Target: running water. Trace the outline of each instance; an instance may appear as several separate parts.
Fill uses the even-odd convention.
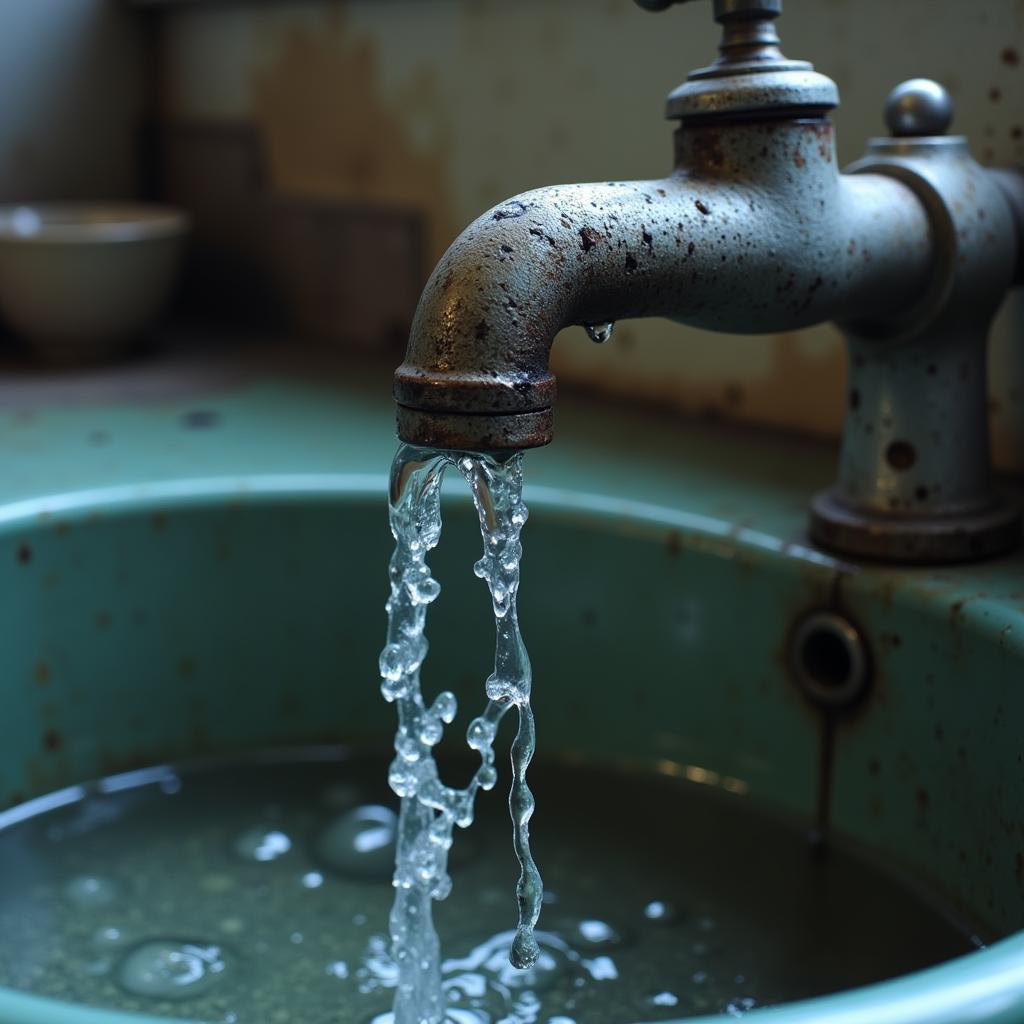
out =
[[[525,778],[535,747],[534,721],[530,704],[531,668],[517,622],[516,599],[522,550],[518,537],[528,515],[522,500],[522,456],[518,453],[502,458],[482,454],[443,452],[403,444],[395,456],[390,483],[390,526],[397,543],[391,561],[387,643],[380,657],[381,689],[386,700],[397,703],[399,722],[388,783],[401,800],[394,879],[395,898],[390,917],[392,951],[399,973],[394,1005],[394,1024],[438,1024],[445,1016],[439,943],[432,919],[432,901],[444,899],[452,888],[446,865],[455,827],[467,828],[473,821],[476,792],[493,788],[497,780],[493,743],[499,722],[513,706],[518,710],[518,731],[512,747],[513,774],[509,805],[514,827],[514,845],[521,869],[517,890],[519,919],[509,958],[515,968],[531,968],[540,954],[534,933],[544,890],[529,847],[529,821],[535,804]],[[440,486],[448,465],[456,466],[470,486],[483,537],[483,555],[473,568],[490,590],[496,626],[495,669],[485,682],[487,705],[467,729],[467,743],[480,755],[480,765],[465,789],[447,787],[439,778],[432,750],[456,715],[456,696],[442,691],[429,707],[424,703],[419,675],[428,647],[424,632],[427,609],[441,591],[425,560],[441,537]]]

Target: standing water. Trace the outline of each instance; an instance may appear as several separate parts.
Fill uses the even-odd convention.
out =
[[[476,792],[491,789],[497,781],[493,743],[500,720],[514,706],[518,713],[518,731],[512,747],[513,778],[509,804],[514,827],[514,845],[521,871],[517,889],[519,917],[509,956],[514,968],[532,968],[540,953],[534,934],[543,895],[541,878],[529,850],[529,822],[535,805],[525,777],[535,749],[535,727],[530,703],[531,667],[518,625],[516,604],[522,548],[518,537],[528,515],[522,500],[522,457],[518,453],[502,459],[483,454],[445,453],[404,445],[393,460],[390,489],[390,522],[396,545],[390,564],[387,643],[380,657],[383,696],[397,705],[399,722],[388,783],[401,799],[394,878],[395,900],[390,916],[391,950],[399,971],[394,1006],[394,1024],[435,1024],[443,1019],[445,1010],[439,942],[432,918],[432,901],[445,899],[452,886],[446,865],[455,827],[467,828],[473,821]],[[496,632],[494,670],[485,683],[487,705],[467,728],[467,743],[480,755],[480,764],[466,788],[450,788],[440,780],[432,750],[456,715],[455,695],[444,690],[428,708],[421,691],[420,672],[427,650],[425,627],[427,607],[441,591],[425,560],[441,536],[440,487],[447,466],[455,464],[470,486],[483,540],[483,555],[473,568],[491,592]]]

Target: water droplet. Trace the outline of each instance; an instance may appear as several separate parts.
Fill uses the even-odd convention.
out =
[[[431,712],[446,724],[450,724],[454,719],[457,713],[457,701],[455,695],[449,691],[442,691],[436,698],[431,708]]]
[[[328,825],[316,840],[315,853],[325,864],[349,877],[377,881],[389,881],[394,870],[397,816],[390,808],[380,805],[363,805],[343,814]]]
[[[605,322],[593,324],[585,325],[585,329],[587,334],[592,341],[599,344],[606,342],[611,338],[614,328],[614,322]]]
[[[117,980],[124,990],[133,995],[166,1000],[179,1000],[192,998],[204,994],[221,981],[229,971],[231,960],[220,945],[167,939],[156,939],[141,944],[127,954],[118,967]]]
[[[247,830],[237,837],[233,844],[234,852],[244,860],[261,863],[274,861],[282,857],[292,849],[292,842],[289,836],[277,829],[269,829],[263,826],[257,826]]]
[[[331,976],[343,980],[349,978],[349,968],[345,961],[338,960],[327,965],[326,973]]]
[[[673,924],[677,922],[679,918],[679,913],[676,907],[671,903],[659,900],[655,900],[648,903],[644,909],[644,915],[647,920],[660,924]]]
[[[316,889],[322,887],[324,880],[323,875],[317,871],[309,871],[302,875],[300,881],[303,888],[310,889]]]
[[[65,885],[64,892],[68,900],[82,909],[88,909],[108,906],[117,898],[118,892],[116,885],[109,880],[96,876],[84,875],[73,878]]]
[[[396,682],[401,678],[404,668],[404,652],[401,645],[392,643],[385,646],[379,658],[379,670],[382,677],[387,681]]]
[[[467,730],[467,742],[471,749],[478,751],[487,749],[493,742],[496,730],[494,724],[489,720],[478,717],[471,722]]]

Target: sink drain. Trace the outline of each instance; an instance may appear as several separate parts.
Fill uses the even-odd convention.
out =
[[[790,659],[797,682],[807,697],[815,703],[833,708],[848,706],[858,700],[867,689],[870,674],[868,651],[859,630],[845,617],[832,611],[820,610],[806,615],[798,624],[792,635]]]

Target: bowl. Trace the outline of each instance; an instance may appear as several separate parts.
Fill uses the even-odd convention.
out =
[[[169,295],[176,276],[189,223],[184,212],[167,206],[133,203],[50,203],[0,207],[0,311],[10,327],[47,361],[80,363],[105,359],[128,348],[154,322]]]

